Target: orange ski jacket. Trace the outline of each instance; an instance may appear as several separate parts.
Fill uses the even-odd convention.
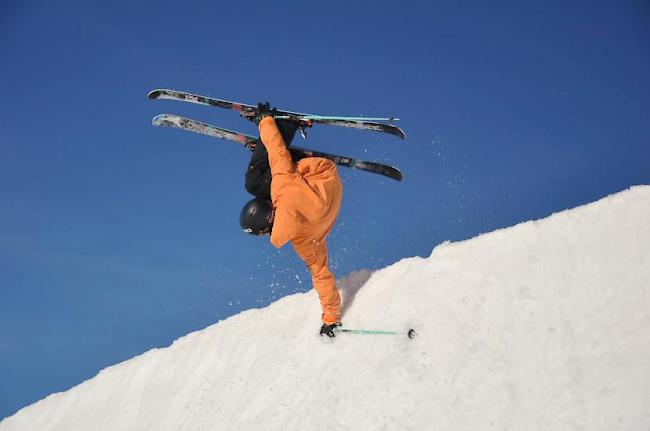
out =
[[[342,195],[342,184],[334,162],[325,158],[308,157],[294,163],[273,118],[265,117],[259,123],[260,138],[267,149],[272,176],[271,194],[275,215],[270,241],[276,248],[280,248],[290,240],[295,251],[307,266],[311,274],[313,286],[318,293],[322,309],[323,323],[332,324],[340,320],[340,297],[335,285],[334,276],[328,267],[328,255],[326,239],[334,224],[340,210]]]

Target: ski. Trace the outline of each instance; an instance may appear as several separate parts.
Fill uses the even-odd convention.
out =
[[[171,114],[162,114],[153,118],[152,124],[161,127],[171,127],[213,137],[237,142],[252,151],[259,142],[259,138],[249,135],[221,128],[195,120]],[[295,159],[300,159],[306,157],[318,157],[330,159],[338,165],[382,175],[398,181],[404,179],[401,171],[393,166],[318,151],[305,148],[290,146],[289,149]]]
[[[252,136],[237,132],[232,131],[214,126],[209,124],[171,114],[160,114],[153,118],[152,124],[161,127],[170,127],[190,131],[209,136],[228,140],[240,143],[253,152],[257,143],[258,139]]]
[[[277,110],[277,119],[286,119],[294,121],[302,127],[311,127],[315,124],[325,124],[342,127],[383,132],[405,139],[405,134],[399,127],[389,124],[385,124],[378,121],[396,121],[400,119],[392,117],[369,118],[365,117],[325,116],[302,113],[282,110]],[[241,116],[248,119],[254,117],[257,111],[257,106],[238,102],[234,102],[176,90],[166,89],[155,89],[148,93],[148,98],[154,100],[159,99],[174,100],[197,104],[201,105],[233,110],[240,113]]]
[[[402,181],[403,175],[400,170],[395,167],[388,165],[344,156],[336,155],[299,147],[289,147],[290,152],[296,157],[300,158],[307,157],[317,157],[326,158],[331,160],[338,165],[381,175],[398,181]]]

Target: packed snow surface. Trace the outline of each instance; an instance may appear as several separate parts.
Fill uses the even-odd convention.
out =
[[[94,430],[382,430],[650,430],[650,186],[633,188],[591,204],[461,242],[439,244],[428,258],[409,258],[376,272],[358,272],[340,281],[345,303],[343,321],[346,327],[399,331],[400,336],[343,334],[332,341],[318,337],[320,307],[314,292],[286,297],[266,308],[247,311],[175,341],[170,347],[154,350],[101,371],[97,376],[63,393],[54,394],[0,422],[0,430]],[[419,333],[412,341],[405,336],[410,327]]]

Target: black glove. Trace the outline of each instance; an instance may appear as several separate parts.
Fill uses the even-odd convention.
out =
[[[277,114],[277,108],[271,108],[269,102],[259,103],[255,115],[251,119],[257,124],[266,116],[270,116],[275,117]]]
[[[321,336],[326,335],[331,338],[333,338],[336,336],[335,332],[335,328],[342,326],[342,322],[337,322],[333,324],[323,324],[320,330],[320,334]]]

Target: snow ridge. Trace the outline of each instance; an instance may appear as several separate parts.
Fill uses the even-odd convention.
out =
[[[490,429],[584,430],[650,429],[650,214],[650,186],[639,186],[581,207],[460,242],[439,244],[428,258],[407,258],[375,273],[359,272],[339,281],[345,303],[343,320],[346,326],[401,331],[405,336],[366,336],[343,334],[332,342],[318,338],[319,308],[314,292],[285,297],[265,309],[249,310],[177,340],[168,348],[156,349],[101,371],[97,376],[63,393],[53,394],[0,422],[0,431],[29,430],[261,430]],[[408,328],[415,327],[419,336],[410,341],[405,334]]]

